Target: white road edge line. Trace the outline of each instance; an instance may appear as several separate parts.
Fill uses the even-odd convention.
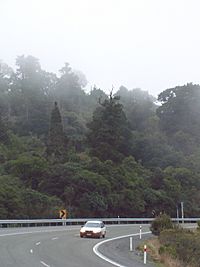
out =
[[[50,267],[50,265],[47,265],[45,262],[41,261],[40,262],[41,264],[47,267]]]
[[[70,231],[77,230],[77,228],[69,228],[67,229],[62,229],[46,230],[39,230],[27,232],[16,232],[10,233],[0,234],[0,237],[10,236],[21,235],[40,233],[50,233],[55,232]]]
[[[101,253],[98,250],[99,246],[103,244],[104,243],[115,240],[124,238],[134,236],[140,235],[140,233],[135,233],[137,234],[131,234],[117,237],[108,239],[98,243],[93,247],[93,252],[99,257],[107,262],[108,262],[115,266],[120,267],[128,267],[123,265],[122,265],[112,260],[105,256]],[[152,232],[148,231],[150,232],[143,232],[142,235],[146,234],[150,234]]]
[[[30,253],[33,254],[33,249],[30,249]]]
[[[58,238],[59,237],[55,237],[50,240],[57,240]]]
[[[37,246],[41,244],[41,242],[37,242],[35,245]]]

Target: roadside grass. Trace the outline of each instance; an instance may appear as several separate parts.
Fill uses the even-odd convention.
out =
[[[142,251],[145,243],[147,247],[147,255],[149,259],[155,263],[156,267],[200,267],[200,221],[197,222],[197,229],[187,229],[182,227],[178,225],[173,224],[169,216],[165,214],[161,214],[152,222],[150,230],[156,236],[143,242],[138,248]]]
[[[183,267],[183,265],[179,260],[175,259],[172,258],[169,254],[165,253],[160,254],[159,251],[161,245],[157,237],[156,237],[145,241],[144,243],[140,244],[139,249],[139,250],[143,251],[144,245],[145,243],[147,246],[147,253],[151,260],[155,263],[155,267]]]
[[[152,223],[150,228],[155,237],[151,239],[144,241],[147,246],[147,254],[155,263],[156,267],[200,267],[200,221],[197,222],[197,226],[198,226],[196,230],[192,230],[184,228],[179,225],[172,223],[171,219],[168,215],[164,213],[157,216]],[[139,250],[143,250],[144,242],[140,246]]]

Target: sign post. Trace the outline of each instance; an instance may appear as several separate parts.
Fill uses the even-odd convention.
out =
[[[65,219],[67,218],[67,210],[65,209],[61,210],[59,212],[59,217],[64,220]],[[63,226],[67,225],[66,224],[66,222],[63,222]]]
[[[66,219],[67,217],[67,212],[64,208],[63,210],[60,210],[59,213],[59,217],[62,219]]]

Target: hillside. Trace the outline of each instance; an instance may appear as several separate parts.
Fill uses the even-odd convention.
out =
[[[0,163],[0,215],[0,219],[23,218],[54,218],[59,216],[58,210],[64,208],[68,210],[70,217],[151,217],[164,211],[172,217],[176,217],[180,207],[180,203],[184,201],[184,212],[187,217],[200,217],[199,199],[200,191],[200,86],[192,83],[164,90],[158,97],[159,105],[155,105],[156,99],[147,92],[140,89],[133,89],[129,90],[122,85],[116,93],[111,90],[109,95],[94,86],[88,94],[84,90],[85,83],[74,73],[67,62],[62,69],[59,76],[41,69],[39,60],[31,56],[19,56],[16,61],[16,70],[11,69],[6,63],[1,63],[0,72]]]

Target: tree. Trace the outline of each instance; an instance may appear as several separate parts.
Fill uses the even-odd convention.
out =
[[[148,120],[155,114],[156,106],[154,103],[156,99],[152,96],[148,94],[149,93],[138,88],[130,90],[123,86],[121,86],[115,95],[120,96],[121,103],[123,104],[126,114],[131,126],[132,130],[143,131],[144,131],[147,126]]]
[[[50,125],[48,141],[47,148],[47,155],[50,160],[57,161],[62,161],[65,159],[67,151],[66,153],[67,146],[66,148],[66,138],[64,134],[61,116],[57,103],[58,102],[55,102],[54,107],[51,114]]]
[[[157,110],[157,115],[159,116],[161,129],[162,129],[170,136],[171,136],[178,131],[181,131],[185,133],[189,133],[192,137],[193,136],[198,140],[200,140],[199,136],[200,128],[200,85],[195,85],[191,83],[183,86],[178,86],[174,88],[167,89],[158,96],[158,100],[163,104]]]
[[[87,140],[89,145],[91,149],[91,155],[95,156],[103,160],[113,160],[114,162],[118,162],[122,160],[123,156],[128,156],[131,152],[131,133],[127,119],[125,114],[123,110],[123,106],[119,102],[119,97],[113,97],[112,92],[111,93],[109,99],[104,101],[94,112],[92,121],[88,125],[89,131],[87,135]]]
[[[40,135],[45,133],[46,134],[48,130],[48,113],[49,101],[47,101],[47,92],[50,87],[50,84],[53,83],[53,77],[49,75],[42,70],[38,59],[32,56],[26,56],[22,55],[17,57],[16,62],[17,67],[16,72],[12,75],[11,84],[9,92],[10,107],[11,111],[10,110],[11,116],[15,117],[14,121],[15,131],[22,135],[26,135],[30,133],[36,133]]]
[[[175,168],[169,167],[165,169],[164,174],[166,178],[165,180],[171,180],[171,184],[169,188],[168,186],[164,188],[164,189],[167,194],[174,202],[174,209],[176,205],[182,201],[184,202],[185,212],[185,216],[191,217],[194,213],[197,217],[199,213],[200,215],[199,202],[200,184],[199,173],[194,173],[193,169],[181,168]]]
[[[17,159],[9,161],[6,165],[5,168],[10,174],[12,174],[21,179],[26,187],[30,187],[32,189],[38,189],[38,186],[40,182],[41,182],[43,177],[46,173],[47,172],[48,164],[46,160],[44,158],[36,156],[34,156],[30,155],[32,154],[26,155],[21,154]]]
[[[178,166],[181,164],[183,160],[183,156],[181,152],[177,152],[173,147],[168,144],[167,139],[164,133],[159,132],[139,134],[138,132],[134,132],[133,137],[134,135],[133,144],[133,156],[139,161],[146,167],[156,167],[165,168],[170,165],[171,166]]]
[[[64,131],[69,139],[69,146],[70,148],[75,150],[76,151],[81,151],[84,144],[86,129],[86,123],[83,119],[82,116],[74,112],[65,111],[64,113],[63,111],[63,118],[65,123],[64,126]]]
[[[22,101],[22,106],[25,112],[23,113],[27,116],[26,117],[27,122],[31,113],[30,111],[33,102],[38,95],[39,94],[41,98],[40,92],[41,86],[41,77],[40,73],[41,69],[39,61],[37,58],[30,56],[25,57],[23,54],[22,56],[18,56],[16,60],[17,69],[16,74],[16,85],[15,90],[18,90],[22,98],[23,102]]]
[[[104,101],[107,99],[108,99],[108,97],[105,93],[104,91],[99,88],[98,89],[95,85],[90,91],[89,95],[87,97],[88,101],[87,105],[89,108],[89,112],[92,114],[94,111],[99,105],[99,101],[103,102]]]
[[[87,83],[88,83],[87,79],[85,75],[82,71],[78,70],[73,70],[74,74],[78,77],[78,81],[79,85],[83,88],[86,87]]]
[[[2,116],[6,116],[9,117],[10,115],[10,108],[11,110],[9,98],[11,83],[12,85],[12,78],[14,71],[8,65],[1,61],[0,62],[0,109]]]
[[[1,183],[0,192],[0,217],[3,219],[14,219],[19,218],[23,216],[24,207],[24,203],[22,199],[23,191],[23,185],[18,178],[15,178],[10,175],[3,175],[5,176],[0,176],[0,185]]]
[[[85,93],[82,89],[79,78],[72,70],[68,63],[65,63],[64,67],[60,69],[60,73],[61,75],[57,82],[56,86],[55,97],[58,99],[61,109],[69,111],[80,112],[80,108],[82,105],[83,107],[82,102],[85,97]]]
[[[45,194],[43,194],[37,191],[28,188],[23,190],[23,194],[21,198],[25,204],[24,213],[24,217],[29,218],[37,218],[35,219],[42,218],[54,218],[58,217],[58,211],[63,205],[62,201],[58,198],[54,196],[49,196]]]
[[[1,111],[0,113],[0,143],[4,144],[8,144],[9,142],[9,137],[6,125],[3,120],[1,115]]]

